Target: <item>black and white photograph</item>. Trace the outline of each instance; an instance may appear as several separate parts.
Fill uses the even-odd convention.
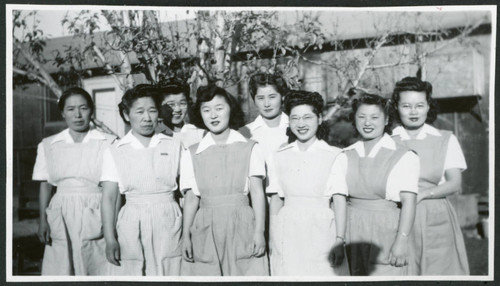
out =
[[[257,7],[34,5],[6,4],[6,280],[12,282],[85,281],[340,281],[492,281],[494,276],[494,153],[494,113],[497,5],[376,7]]]

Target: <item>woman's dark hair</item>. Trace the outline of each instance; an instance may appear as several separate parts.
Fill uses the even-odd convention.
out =
[[[292,90],[287,93],[285,97],[284,104],[284,112],[289,116],[293,108],[297,106],[303,105],[307,105],[311,106],[313,111],[318,117],[322,115],[324,105],[324,101],[322,97],[319,93],[315,92],[302,91]],[[316,137],[321,140],[325,140],[328,138],[329,128],[325,123],[321,123],[318,127],[318,129],[316,133]],[[287,128],[288,141],[289,143],[294,142],[297,138],[293,132],[291,132],[290,128]]]
[[[58,101],[58,107],[61,112],[65,109],[64,108],[67,98],[68,98],[73,95],[79,95],[83,97],[87,102],[88,107],[91,109],[91,115],[93,114],[95,109],[94,104],[92,98],[88,92],[81,88],[77,87],[73,87],[66,90],[65,90],[61,96]]]
[[[187,105],[187,117],[190,118],[192,117],[192,111],[193,103],[192,99],[190,95],[190,86],[184,82],[172,78],[161,81],[158,85],[159,99],[160,105],[166,97],[173,94],[178,94],[182,93],[186,99]],[[160,111],[160,116],[163,120],[163,123],[171,128],[174,128],[171,122],[172,116],[172,109],[163,105],[162,104]]]
[[[159,94],[162,102],[165,97],[166,97],[172,94],[177,94],[182,93],[185,97],[188,104],[188,110],[192,105],[192,100],[190,96],[190,86],[187,84],[176,79],[168,79],[163,81],[162,81],[158,84],[158,88]]]
[[[124,113],[128,114],[133,104],[137,99],[147,97],[151,97],[153,100],[157,109],[160,110],[160,103],[158,94],[158,90],[155,86],[148,84],[140,84],[126,91],[122,98],[121,102],[118,105],[120,115],[126,124],[130,124],[130,122],[125,118]]]
[[[207,86],[202,86],[198,88],[197,93],[197,99],[193,109],[192,116],[191,120],[193,124],[199,128],[203,129],[208,130],[208,129],[204,123],[201,114],[201,103],[212,101],[215,96],[222,96],[229,105],[230,107],[230,111],[229,128],[238,130],[240,127],[244,126],[245,122],[244,114],[239,104],[235,98],[224,89],[215,85],[216,84],[211,84]]]
[[[283,97],[287,93],[288,89],[287,85],[285,81],[282,76],[278,73],[274,74],[264,73],[257,73],[250,78],[249,85],[249,89],[252,99],[255,99],[256,92],[259,87],[264,87],[268,85],[273,86],[278,93]]]
[[[406,77],[396,83],[392,96],[392,105],[393,109],[394,117],[397,122],[400,122],[400,119],[398,109],[398,104],[400,99],[400,95],[402,92],[409,91],[424,92],[426,96],[427,103],[429,104],[429,110],[427,114],[426,123],[431,123],[435,121],[437,117],[438,109],[437,103],[432,97],[432,87],[431,83],[419,79],[415,77]]]
[[[384,114],[387,119],[388,117],[388,124],[385,126],[384,131],[385,133],[392,134],[392,118],[390,108],[390,102],[388,99],[384,98],[379,95],[366,92],[360,89],[352,88],[348,93],[353,94],[357,97],[352,101],[352,112],[350,118],[354,127],[355,127],[355,115],[358,109],[362,105],[376,105],[380,107]],[[355,129],[358,136],[359,134],[356,128]]]

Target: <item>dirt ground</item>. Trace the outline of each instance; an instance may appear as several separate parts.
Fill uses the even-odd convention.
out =
[[[35,234],[37,229],[37,219],[29,219],[15,222],[13,227],[15,235],[13,242],[13,275],[40,275],[41,266],[41,262],[43,255],[43,246],[38,240]],[[471,275],[487,275],[488,269],[488,239],[483,239],[476,236],[469,237],[465,234],[465,240],[469,261]]]

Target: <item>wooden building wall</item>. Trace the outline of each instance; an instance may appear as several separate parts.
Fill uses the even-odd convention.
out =
[[[57,107],[55,101],[51,101],[52,115],[52,121],[48,121],[48,107],[44,102],[47,97],[52,98],[49,90],[45,86],[34,83],[18,86],[17,85],[13,91],[13,172],[13,181],[14,209],[20,204],[28,208],[33,209],[37,206],[28,204],[36,204],[39,184],[31,180],[34,165],[36,157],[37,145],[43,138],[56,133],[65,128],[65,123],[57,119]],[[13,214],[17,217],[17,211]],[[18,196],[22,193],[22,197]]]

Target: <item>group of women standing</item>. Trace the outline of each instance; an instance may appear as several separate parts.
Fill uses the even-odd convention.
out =
[[[343,150],[326,144],[328,130],[322,122],[324,102],[320,93],[287,90],[284,80],[278,75],[256,74],[248,85],[260,116],[246,126],[238,101],[222,88],[212,85],[197,89],[196,103],[191,104],[189,86],[175,80],[159,86],[141,84],[125,92],[119,107],[120,115],[131,130],[119,140],[89,127],[94,107],[90,94],[79,88],[68,89],[59,100],[59,107],[69,128],[45,139],[39,144],[33,179],[41,181],[39,239],[46,244],[41,275],[206,275],[294,276],[371,275],[469,275],[463,239],[454,209],[445,197],[460,190],[461,172],[466,166],[458,140],[449,132],[436,129],[428,124],[435,118],[431,85],[416,78],[405,78],[397,83],[391,102],[375,94],[359,93],[353,103],[353,123],[361,140]],[[391,109],[395,112],[399,126],[392,130]],[[52,198],[54,186],[58,190]]]

